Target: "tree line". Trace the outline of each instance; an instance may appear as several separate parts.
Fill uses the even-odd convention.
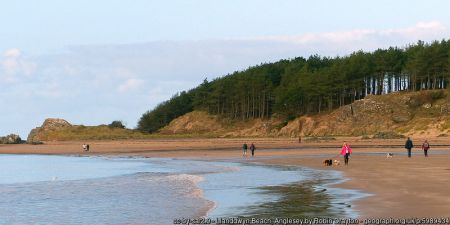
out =
[[[301,57],[253,66],[243,71],[238,71],[210,81],[205,80],[196,88],[176,94],[171,99],[160,104],[152,110],[143,114],[138,124],[138,129],[145,132],[153,132],[168,124],[175,118],[193,110],[202,110],[212,114],[235,119],[268,118],[275,113],[291,119],[301,115],[320,113],[324,111],[329,111],[363,98],[368,95],[380,95],[400,91],[414,91],[434,89],[444,89],[449,86],[450,78],[450,39],[428,43],[421,41],[402,48],[392,47],[385,49],[378,49],[372,52],[358,51],[344,57],[322,57],[318,55],[313,55],[307,58]]]

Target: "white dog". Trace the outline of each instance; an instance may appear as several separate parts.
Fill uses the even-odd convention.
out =
[[[386,156],[386,158],[392,158],[393,157],[393,153],[387,153]]]
[[[333,165],[337,165],[336,166],[340,165],[340,161],[338,160],[334,160]]]

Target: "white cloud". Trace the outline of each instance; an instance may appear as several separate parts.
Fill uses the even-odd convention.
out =
[[[350,31],[334,32],[312,33],[295,36],[273,36],[250,38],[245,38],[242,40],[262,40],[286,42],[298,44],[306,44],[314,42],[322,42],[326,41],[337,42],[347,42],[357,40],[359,41],[364,40],[369,40],[376,37],[394,38],[407,37],[414,40],[418,39],[441,38],[446,38],[445,34],[449,34],[449,28],[442,23],[437,21],[433,21],[429,22],[420,22],[413,26],[404,28],[380,30],[368,29],[359,29]],[[388,39],[385,41],[392,41],[392,39]]]
[[[134,90],[138,88],[144,84],[143,80],[132,78],[130,79],[128,79],[118,87],[118,91],[122,93],[126,92],[130,90]]]
[[[0,133],[7,133],[11,130],[20,129],[22,136],[26,134],[32,127],[42,122],[45,117],[63,117],[71,121],[92,124],[108,123],[118,118],[125,121],[131,126],[135,125],[140,115],[178,92],[192,88],[201,83],[204,78],[211,80],[217,77],[261,63],[300,56],[306,57],[312,54],[319,54],[325,56],[345,55],[360,49],[371,50],[393,46],[404,46],[410,43],[415,43],[420,39],[425,41],[438,40],[450,37],[450,29],[441,22],[423,22],[409,27],[379,30],[364,29],[335,32],[313,33],[294,36],[271,36],[235,39],[206,40],[196,41],[160,41],[136,44],[89,46],[73,46],[59,54],[30,57],[15,47],[0,54],[0,104],[8,104],[7,109],[0,110],[0,124],[12,124],[7,122],[13,119],[19,121],[8,127],[0,126]],[[98,102],[102,102],[102,107],[98,107]]]
[[[20,76],[29,76],[33,74],[36,70],[37,64],[22,57],[22,54],[20,50],[16,48],[6,50],[3,54],[3,57],[0,58],[0,82],[4,82],[8,83],[15,82],[20,80]]]
[[[338,55],[348,54],[359,49],[368,50],[373,50],[377,48],[382,48],[392,46],[397,46],[401,47],[411,43],[415,43],[419,40],[427,41],[438,40],[449,37],[450,33],[450,29],[444,24],[438,21],[433,21],[429,22],[419,22],[413,26],[401,28],[379,30],[371,29],[360,29],[348,31],[315,33],[311,33],[293,36],[271,36],[248,38],[238,39],[236,40],[272,42],[289,45],[293,48],[300,50],[314,50],[309,54],[321,53],[325,55]]]
[[[446,33],[448,34],[449,30],[449,28],[447,27],[442,23],[438,21],[433,21],[429,22],[420,22],[415,25],[415,26],[404,28],[394,29],[390,29],[383,31],[379,32],[383,35],[399,35],[403,36],[417,39],[432,38],[439,34]]]
[[[4,52],[3,56],[7,58],[16,58],[20,56],[21,55],[21,51],[20,50],[16,48],[11,48],[13,49],[9,49]]]

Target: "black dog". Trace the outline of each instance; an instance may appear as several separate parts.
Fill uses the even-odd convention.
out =
[[[327,159],[323,161],[324,166],[332,166],[333,162],[333,160],[331,159]]]

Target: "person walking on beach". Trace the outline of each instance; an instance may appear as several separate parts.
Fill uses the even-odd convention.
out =
[[[244,143],[242,147],[243,151],[243,157],[246,157],[247,153],[247,151],[248,147],[246,143]]]
[[[250,148],[251,152],[253,158],[254,156],[255,149],[256,149],[254,144],[253,143],[250,145]]]
[[[86,146],[86,151],[90,151],[89,150],[90,147],[88,143]]]
[[[430,147],[430,146],[427,140],[426,139],[422,145],[422,148],[424,152],[424,156],[427,157],[428,157],[428,151]]]
[[[407,148],[408,157],[411,158],[411,150],[413,147],[413,143],[411,139],[409,138],[411,137],[408,137],[406,142],[405,145],[406,150]]]
[[[349,145],[345,142],[344,143],[341,149],[341,153],[340,154],[344,156],[344,159],[345,165],[348,165],[349,159],[350,154],[352,154],[352,151]]]

